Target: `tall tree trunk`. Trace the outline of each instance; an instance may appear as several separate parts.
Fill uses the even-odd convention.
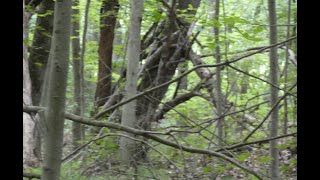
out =
[[[280,179],[279,168],[279,152],[277,148],[277,140],[274,140],[270,141],[270,152],[272,160],[271,159],[270,166],[270,178],[273,180],[278,180]],[[277,42],[277,27],[276,4],[275,0],[268,0],[269,15],[270,35],[270,44],[276,44]],[[274,47],[270,49],[270,81],[273,85],[278,86],[278,60],[277,47]],[[277,106],[271,114],[270,133],[270,137],[277,137],[278,133],[278,125],[279,121],[278,108]],[[272,106],[277,102],[278,98],[278,89],[272,86],[270,88],[271,93],[271,97],[270,101]]]
[[[284,89],[287,90],[288,77],[288,73],[289,57],[289,49],[290,45],[289,41],[286,45],[286,60],[284,70],[284,80],[285,86],[284,84]],[[284,100],[284,119],[283,130],[283,134],[287,134],[288,126],[288,100],[287,96]],[[291,0],[289,0],[288,3],[288,15],[287,24],[290,24],[291,22]],[[287,26],[287,33],[286,38],[289,39],[290,37],[290,26]]]
[[[38,165],[38,161],[34,153],[35,141],[34,137],[33,136],[33,132],[35,128],[35,124],[31,116],[23,111],[23,168],[25,168],[34,167]],[[29,18],[30,14],[25,11],[25,3],[23,0],[23,104],[26,105],[32,105],[31,90],[31,82],[28,65],[28,48],[26,43],[28,39],[28,30]]]
[[[41,179],[46,180],[60,180],[60,171],[62,152],[63,139],[64,119],[66,92],[69,59],[70,41],[71,19],[71,7],[72,3],[71,0],[62,0],[58,1],[55,1],[54,26],[50,55],[50,65],[48,71],[49,73],[47,85],[46,92],[47,97],[44,101],[48,108],[45,112],[45,125],[46,129],[44,139],[44,162],[43,171]]]
[[[50,0],[44,0],[40,3],[39,7],[39,14],[36,21],[36,28],[34,34],[33,41],[32,45],[30,49],[29,64],[30,75],[32,87],[32,101],[34,105],[39,105],[40,102],[45,73],[48,60],[51,43],[51,39],[53,26],[53,19],[54,1]],[[36,127],[34,130],[34,135],[36,140],[35,153],[38,159],[41,159],[41,130],[39,129],[40,125],[36,125]],[[39,118],[37,115],[35,118]],[[47,14],[43,16],[43,14]]]
[[[223,113],[223,102],[224,100],[222,94],[222,84],[221,71],[221,67],[217,67],[216,70],[216,99],[216,106],[217,116],[220,117]],[[221,57],[219,41],[219,28],[217,27],[214,28],[215,44],[215,54],[216,64],[221,63]],[[223,136],[224,134],[223,129],[224,118],[219,118],[218,122],[217,120],[218,134],[218,141],[220,146],[224,145],[223,144]],[[215,20],[219,21],[219,16],[220,0],[216,0],[215,3]]]
[[[73,0],[73,6],[76,6],[75,7],[72,11],[72,38],[73,36],[72,43],[72,52],[73,64],[74,86],[74,97],[75,105],[74,114],[78,115],[83,116],[83,106],[81,98],[81,90],[82,86],[81,81],[82,77],[81,70],[80,48],[80,35],[79,37],[80,26],[79,21],[80,23],[79,4],[79,0]],[[73,136],[72,140],[73,148],[76,149],[79,145],[79,143],[81,139],[81,124],[76,122],[72,122],[72,136]]]
[[[31,81],[32,81],[32,100],[34,105],[39,105],[41,96],[41,90],[42,84],[44,80],[44,76],[49,55],[50,47],[53,25],[53,19],[54,1],[50,0],[43,0],[39,7],[39,14],[36,21],[36,28],[34,34],[32,47],[30,49],[29,65]],[[47,14],[43,16],[43,14]]]
[[[124,99],[130,98],[136,95],[137,93],[138,68],[140,59],[141,43],[140,37],[142,16],[143,10],[143,0],[137,0],[135,1],[131,1],[130,27],[129,35],[128,50],[128,60],[126,78],[125,95]],[[136,101],[132,101],[123,106],[121,121],[122,125],[134,128],[136,124],[137,120],[136,113],[136,105],[137,105]],[[136,142],[131,139],[126,138],[121,136],[120,143],[121,155],[123,162],[129,163],[133,162],[133,155],[136,150],[135,143]],[[128,136],[134,136],[131,134],[126,133]]]
[[[176,71],[178,65],[181,60],[186,58],[186,51],[190,47],[186,46],[187,32],[190,26],[190,23],[185,22],[183,18],[179,19],[181,23],[181,29],[180,34],[172,34],[177,31],[179,27],[176,26],[177,22],[175,15],[175,8],[171,8],[169,13],[169,17],[166,21],[162,31],[163,33],[159,35],[160,37],[155,38],[154,41],[157,41],[157,39],[161,39],[165,36],[169,37],[165,40],[164,48],[160,52],[159,56],[156,57],[154,61],[148,62],[146,67],[142,73],[141,82],[138,86],[138,91],[143,91],[146,89],[159,85],[168,81],[172,79]],[[150,130],[151,126],[151,122],[155,121],[157,115],[156,111],[161,101],[164,97],[167,91],[169,86],[166,86],[161,88],[154,91],[147,96],[137,99],[137,106],[136,110],[137,116],[137,121],[136,126],[145,130]],[[196,13],[196,11],[200,4],[200,0],[179,0],[177,6],[176,4],[176,9],[180,10],[187,10],[186,14],[193,15],[193,17]],[[137,146],[138,152],[135,154],[136,160],[142,161],[146,160],[147,154],[149,147],[143,145],[139,143]],[[196,10],[188,10],[187,9],[191,4],[195,9]],[[157,100],[150,100],[150,97]],[[170,46],[174,44],[175,46]]]
[[[95,96],[95,107],[96,109],[104,105],[108,98],[111,94],[112,76],[112,56],[113,48],[114,32],[116,24],[116,20],[119,8],[118,0],[105,0],[102,5],[101,16],[101,26],[100,33],[99,50],[98,48],[99,55],[99,59],[98,78]]]
[[[86,43],[87,39],[86,40],[88,27],[89,12],[91,0],[87,0],[85,10],[84,25],[83,30],[82,41],[82,45],[80,59],[80,97],[81,105],[83,105],[79,108],[81,108],[82,115],[84,115],[86,107],[85,100],[85,93],[86,85],[85,80],[84,63],[84,59],[86,47]],[[82,125],[81,132],[82,139],[86,138],[85,137],[85,127],[86,126]]]

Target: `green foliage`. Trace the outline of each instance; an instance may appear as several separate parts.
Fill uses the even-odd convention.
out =
[[[52,10],[47,10],[43,13],[38,13],[37,16],[40,17],[44,17],[48,16],[53,15],[54,11]]]
[[[244,153],[243,153],[239,155],[236,159],[240,162],[242,162],[246,160],[250,155],[250,153],[248,152]]]
[[[227,168],[223,166],[220,165],[216,167],[215,170],[218,174],[219,173],[225,171]]]
[[[212,166],[206,166],[202,168],[202,170],[204,173],[208,173],[212,171],[213,167],[212,169]]]
[[[258,158],[257,157],[257,161],[263,163],[267,163],[271,161],[273,159],[268,156],[263,156]]]
[[[209,5],[207,1],[201,2],[201,6],[198,10],[196,17],[186,14],[196,9],[190,4],[186,10],[178,11],[178,17],[190,23],[196,21],[193,33],[201,31],[197,39],[201,45],[194,43],[192,49],[198,55],[212,54],[214,49],[219,45],[223,54],[222,61],[233,59],[253,52],[246,49],[269,45],[268,36],[268,22],[266,5],[260,0],[241,1],[231,0],[224,2],[225,11],[222,7],[219,20],[209,17]],[[270,85],[229,68],[225,68],[222,72],[222,91],[228,101],[235,104],[227,113],[244,109],[270,99],[270,94],[258,96],[269,91]],[[214,105],[206,99],[210,97],[206,89],[201,89],[202,97],[195,97],[175,107],[178,112],[172,110],[165,114],[165,119],[156,125],[158,131],[168,131],[160,128],[165,128],[194,131],[202,129],[197,124],[216,118]],[[98,71],[98,37],[100,29],[100,14],[101,0],[97,1],[91,1],[89,16],[88,34],[86,42],[86,49],[84,61],[84,68],[86,84],[86,99],[87,107],[85,115],[89,118],[93,99]],[[62,165],[61,179],[72,180],[89,179],[81,175],[82,170],[98,160],[105,160],[111,157],[119,161],[119,151],[118,138],[110,136],[92,143],[85,148],[83,161],[76,159]],[[238,143],[254,129],[259,123],[258,121],[250,124],[244,121],[243,113],[247,113],[261,121],[270,110],[270,104],[264,104],[254,109],[247,110],[234,116],[229,116],[225,118],[227,136],[225,140],[229,143]],[[115,32],[119,35],[121,42],[113,45],[113,55],[119,56],[118,60],[113,62],[112,83],[117,82],[120,77],[119,71],[127,62],[125,55],[129,22],[129,0],[119,0],[120,8],[117,18],[119,25]],[[174,139],[170,137],[171,141],[196,148],[207,149],[209,145],[208,140],[217,141],[213,134],[216,134],[216,122],[199,133],[177,133]],[[263,79],[269,80],[269,54],[265,52],[239,61],[231,65]],[[153,163],[153,167],[140,166],[139,171],[140,175],[151,177],[155,176],[159,179],[170,179],[174,170],[168,168],[168,163],[167,159],[154,150],[150,150],[148,157]],[[149,0],[144,2],[144,10],[141,35],[145,34],[153,23],[158,23],[168,18],[167,14],[161,11],[162,3],[156,0]],[[198,160],[194,154],[186,153],[176,149],[150,141],[147,141],[176,163],[183,170],[187,158],[191,157]],[[208,164],[201,166],[193,172],[200,174],[207,174],[211,172],[227,174],[235,168],[220,162],[214,157],[206,157],[206,161],[218,164],[214,168]],[[255,151],[242,153],[237,156],[236,160],[243,164],[250,163],[267,165],[272,159],[266,154],[260,154]],[[72,65],[68,77],[67,104],[67,111],[72,112],[74,104],[73,95],[73,86]],[[286,84],[290,87],[296,80],[296,67],[289,63],[288,70],[288,79],[286,83],[283,76],[279,82],[281,88]],[[278,9],[278,24],[287,24],[286,19],[287,5],[282,1],[277,1]],[[79,8],[80,16],[73,16],[73,20],[80,20],[80,36],[83,36],[84,14],[86,0],[80,0],[80,5],[72,8]],[[188,90],[178,91],[180,95],[190,91],[201,81],[196,72],[188,74]],[[29,36],[23,43],[30,45],[33,39],[34,30],[43,30],[43,28],[36,25],[36,16],[32,16],[30,21]],[[259,140],[267,137],[268,121],[252,136],[249,141]],[[293,97],[288,97],[289,109],[289,120],[291,124],[297,115]],[[293,158],[285,165],[281,164],[281,173],[289,173],[295,168],[297,160]],[[117,179],[116,173],[106,170],[103,174],[89,178],[95,180],[104,179]],[[169,87],[162,102],[171,100],[177,84],[173,83]],[[281,150],[286,149],[296,145],[296,141],[289,138],[277,147]],[[279,49],[279,69],[283,70],[286,51]],[[212,55],[200,59],[206,64],[215,64],[216,59]],[[219,42],[215,42],[215,38],[212,31],[213,28],[220,28]],[[279,42],[285,39],[285,28],[279,28]],[[86,143],[96,136],[87,135],[81,143]],[[52,15],[52,10],[36,15],[41,17]],[[247,92],[240,94],[241,84],[247,85]],[[258,147],[263,151],[270,147],[267,143]],[[71,123],[67,122],[65,130],[71,132]],[[186,128],[176,128],[171,126],[189,126],[194,128],[190,129]],[[256,180],[254,176],[246,175],[244,179]],[[33,169],[33,173],[41,174],[41,169]],[[235,179],[228,175],[223,175],[222,179]],[[189,70],[193,67],[192,63],[188,60]],[[127,169],[126,173],[134,173],[133,169]],[[104,128],[103,133],[109,133],[110,129]],[[111,11],[102,16],[106,16],[115,13]],[[260,165],[259,169],[264,170],[268,168]],[[233,83],[239,89],[231,89]],[[293,5],[293,15],[296,11],[296,6]],[[281,118],[285,112],[281,107]],[[253,162],[251,155],[257,157]],[[31,10],[31,6],[26,6],[27,10]],[[209,68],[213,73],[216,68]],[[210,150],[214,149],[211,143]],[[117,166],[112,170],[121,168]],[[240,127],[240,122],[245,127]],[[128,175],[129,180],[133,175]],[[123,80],[119,86],[123,86]],[[187,117],[182,117],[179,113]],[[295,127],[291,131],[296,131]]]

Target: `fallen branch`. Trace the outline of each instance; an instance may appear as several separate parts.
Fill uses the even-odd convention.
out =
[[[241,164],[235,160],[221,153],[204,149],[193,148],[191,147],[180,145],[159,137],[154,134],[159,134],[166,135],[165,133],[161,133],[149,131],[145,131],[132,128],[115,123],[98,121],[95,119],[90,118],[86,118],[69,113],[65,112],[65,118],[79,123],[93,126],[102,127],[106,127],[123,131],[151,139],[165,145],[181,150],[191,153],[205,154],[211,156],[217,157],[229,162],[234,165],[255,176],[256,177],[260,180],[262,180],[262,178],[258,173],[247,167]],[[46,110],[46,108],[37,106],[23,106],[23,111],[26,112],[35,112],[43,110]]]
[[[279,136],[270,138],[268,138],[256,141],[244,143],[238,144],[233,145],[224,147],[224,148],[223,150],[222,148],[215,151],[218,152],[224,151],[224,149],[225,149],[230,150],[235,149],[240,147],[254,144],[258,144],[267,143],[272,140],[283,138],[291,136],[296,136],[297,134],[297,132],[293,133],[292,133]]]

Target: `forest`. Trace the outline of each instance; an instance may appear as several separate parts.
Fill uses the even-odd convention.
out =
[[[297,0],[248,0],[244,1],[230,0],[23,0],[23,180],[32,180],[194,180],[297,180]]]

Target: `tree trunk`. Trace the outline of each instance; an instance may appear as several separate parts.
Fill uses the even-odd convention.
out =
[[[85,81],[84,62],[84,58],[86,47],[87,35],[88,25],[89,11],[91,0],[87,0],[85,10],[84,25],[83,29],[82,44],[80,59],[80,93],[81,109],[82,115],[84,115],[86,107],[85,100],[85,93],[86,85]],[[82,139],[86,138],[85,137],[85,127],[86,126],[82,125],[81,132]]]
[[[124,45],[123,36],[121,30],[122,27],[121,26],[120,21],[117,21],[115,29],[116,31],[115,33],[114,43],[113,45],[115,46],[122,47],[126,46]],[[115,52],[113,55],[112,60],[113,62],[118,61],[121,57],[121,53],[119,52]],[[122,49],[124,49],[123,47]]]
[[[33,134],[33,132],[35,128],[35,124],[31,116],[23,111],[23,168],[25,168],[34,167],[38,165],[38,161],[34,153],[35,141]],[[25,10],[25,3],[23,0],[23,105],[32,105],[31,90],[31,82],[28,65],[28,48],[26,43],[28,39],[28,33],[29,15]]]
[[[188,76],[184,76],[182,79],[177,82],[177,86],[176,88],[172,99],[176,98],[177,94],[178,96],[178,91],[181,90],[187,90],[188,86]],[[178,66],[178,75],[180,75],[187,71],[188,69],[188,62],[186,61],[181,63]]]
[[[142,16],[143,10],[143,0],[138,0],[136,1],[131,1],[130,27],[129,35],[128,50],[128,60],[126,78],[125,95],[124,99],[131,98],[137,94],[137,90],[138,68],[140,59],[141,43],[140,37]],[[128,103],[123,106],[121,121],[122,125],[134,128],[137,121],[136,114],[136,102],[135,100]],[[122,161],[126,163],[133,162],[133,155],[136,150],[135,143],[132,139],[124,138],[126,137],[121,137],[120,141],[120,145]],[[128,136],[134,136],[131,134],[126,133]]]
[[[48,70],[49,74],[48,79],[48,87],[45,88],[47,97],[44,101],[48,109],[45,113],[45,125],[46,129],[44,139],[44,162],[43,171],[41,179],[46,180],[60,180],[60,171],[62,152],[63,139],[64,119],[66,92],[69,58],[70,43],[71,17],[71,7],[72,3],[71,0],[55,1],[54,26],[50,55],[50,65]]]
[[[224,102],[222,92],[222,84],[221,71],[221,67],[217,67],[216,70],[216,99],[216,106],[217,116],[220,117],[223,113],[223,107]],[[214,28],[215,44],[215,56],[216,62],[217,64],[221,63],[221,57],[219,41],[219,28],[217,27]],[[217,122],[218,132],[218,142],[220,146],[223,146],[223,136],[224,134],[223,129],[224,118],[220,118]],[[215,20],[219,21],[219,16],[220,0],[216,0],[215,3]]]
[[[287,92],[288,74],[289,56],[289,51],[290,43],[287,43],[286,46],[286,60],[284,70],[284,90],[286,90]],[[284,119],[283,130],[283,134],[287,134],[288,126],[288,100],[287,96],[284,100]],[[288,15],[287,24],[290,24],[291,22],[291,1],[289,0],[288,3]],[[290,37],[290,26],[287,26],[287,33],[286,38],[289,39]]]
[[[118,0],[107,0],[102,4],[101,19],[100,39],[98,53],[99,51],[99,59],[98,78],[95,96],[95,107],[96,109],[104,105],[108,98],[111,94],[112,76],[112,58],[113,48],[114,32],[116,24],[116,18],[119,8]]]
[[[34,105],[39,105],[41,96],[41,88],[44,80],[44,76],[48,60],[51,43],[51,39],[53,26],[53,13],[47,13],[54,10],[54,1],[50,0],[44,0],[39,6],[39,15],[37,16],[36,27],[34,34],[32,47],[30,49],[29,65],[30,71],[30,75],[32,83],[32,100]],[[47,14],[49,15],[41,16],[43,14]]]
[[[270,141],[270,152],[272,160],[271,159],[270,168],[270,178],[273,180],[278,180],[280,179],[279,168],[279,152],[277,148],[277,140],[274,140]],[[277,27],[276,4],[275,0],[268,0],[269,15],[270,35],[270,44],[276,44],[277,42]],[[278,86],[278,60],[277,47],[270,48],[270,82],[276,86]],[[278,107],[275,107],[274,111],[271,114],[270,133],[270,137],[277,137],[278,133],[278,125],[279,121],[278,112]],[[272,86],[270,88],[271,93],[271,97],[270,101],[272,106],[277,102],[278,98],[278,89]]]
[[[48,60],[51,43],[51,39],[53,26],[53,19],[54,1],[50,0],[43,0],[39,6],[39,14],[36,21],[36,28],[34,34],[32,46],[30,49],[29,64],[30,75],[32,87],[32,101],[34,105],[39,105],[40,102],[45,73]],[[41,131],[39,128],[35,128],[34,131],[34,135],[36,140],[35,153],[38,159],[41,159]],[[41,16],[42,14],[46,14],[45,16]],[[51,11],[53,13],[47,13]],[[35,118],[39,118],[37,115]],[[41,127],[37,125],[36,125],[36,127]]]
[[[156,58],[150,62],[146,62],[147,65],[142,73],[141,82],[138,86],[138,91],[143,91],[166,82],[172,79],[176,71],[178,65],[181,60],[186,58],[186,51],[190,47],[186,46],[187,36],[187,32],[190,26],[190,23],[184,22],[183,18],[179,19],[181,26],[181,30],[180,34],[172,34],[177,31],[177,20],[175,16],[175,7],[169,13],[169,18],[165,22],[165,26],[161,29],[163,33],[159,35],[160,37],[155,38],[154,41],[157,41],[157,39],[161,39],[165,36],[168,37],[163,45],[164,47]],[[156,111],[161,101],[164,97],[167,91],[169,86],[166,86],[161,88],[154,91],[147,96],[137,99],[137,107],[136,111],[137,115],[137,121],[136,126],[145,130],[150,130],[151,126],[151,122],[155,121],[157,117]],[[179,10],[185,10],[191,5],[196,9],[200,6],[200,0],[179,0],[176,8]],[[139,154],[136,153],[135,156],[137,160],[146,160],[147,152],[149,147],[139,144],[137,148],[139,150]],[[187,10],[187,14],[192,15],[196,15],[196,10],[191,10]],[[150,97],[157,100],[150,100]],[[142,47],[146,47],[143,44]],[[182,38],[177,38],[180,36]],[[161,46],[158,42],[159,46]],[[175,45],[177,46],[170,46]]]
[[[81,70],[80,48],[80,38],[79,33],[80,29],[79,20],[80,22],[79,15],[79,0],[73,0],[73,6],[76,6],[75,7],[72,11],[72,18],[73,16],[72,23],[72,52],[73,64],[74,86],[74,97],[75,105],[74,114],[78,115],[83,116],[83,106],[81,98],[81,90],[82,86],[81,81],[82,77]],[[73,148],[76,149],[79,145],[79,140],[80,142],[82,136],[81,133],[81,129],[82,125],[81,124],[76,122],[72,122],[72,136],[73,136],[72,140]]]

